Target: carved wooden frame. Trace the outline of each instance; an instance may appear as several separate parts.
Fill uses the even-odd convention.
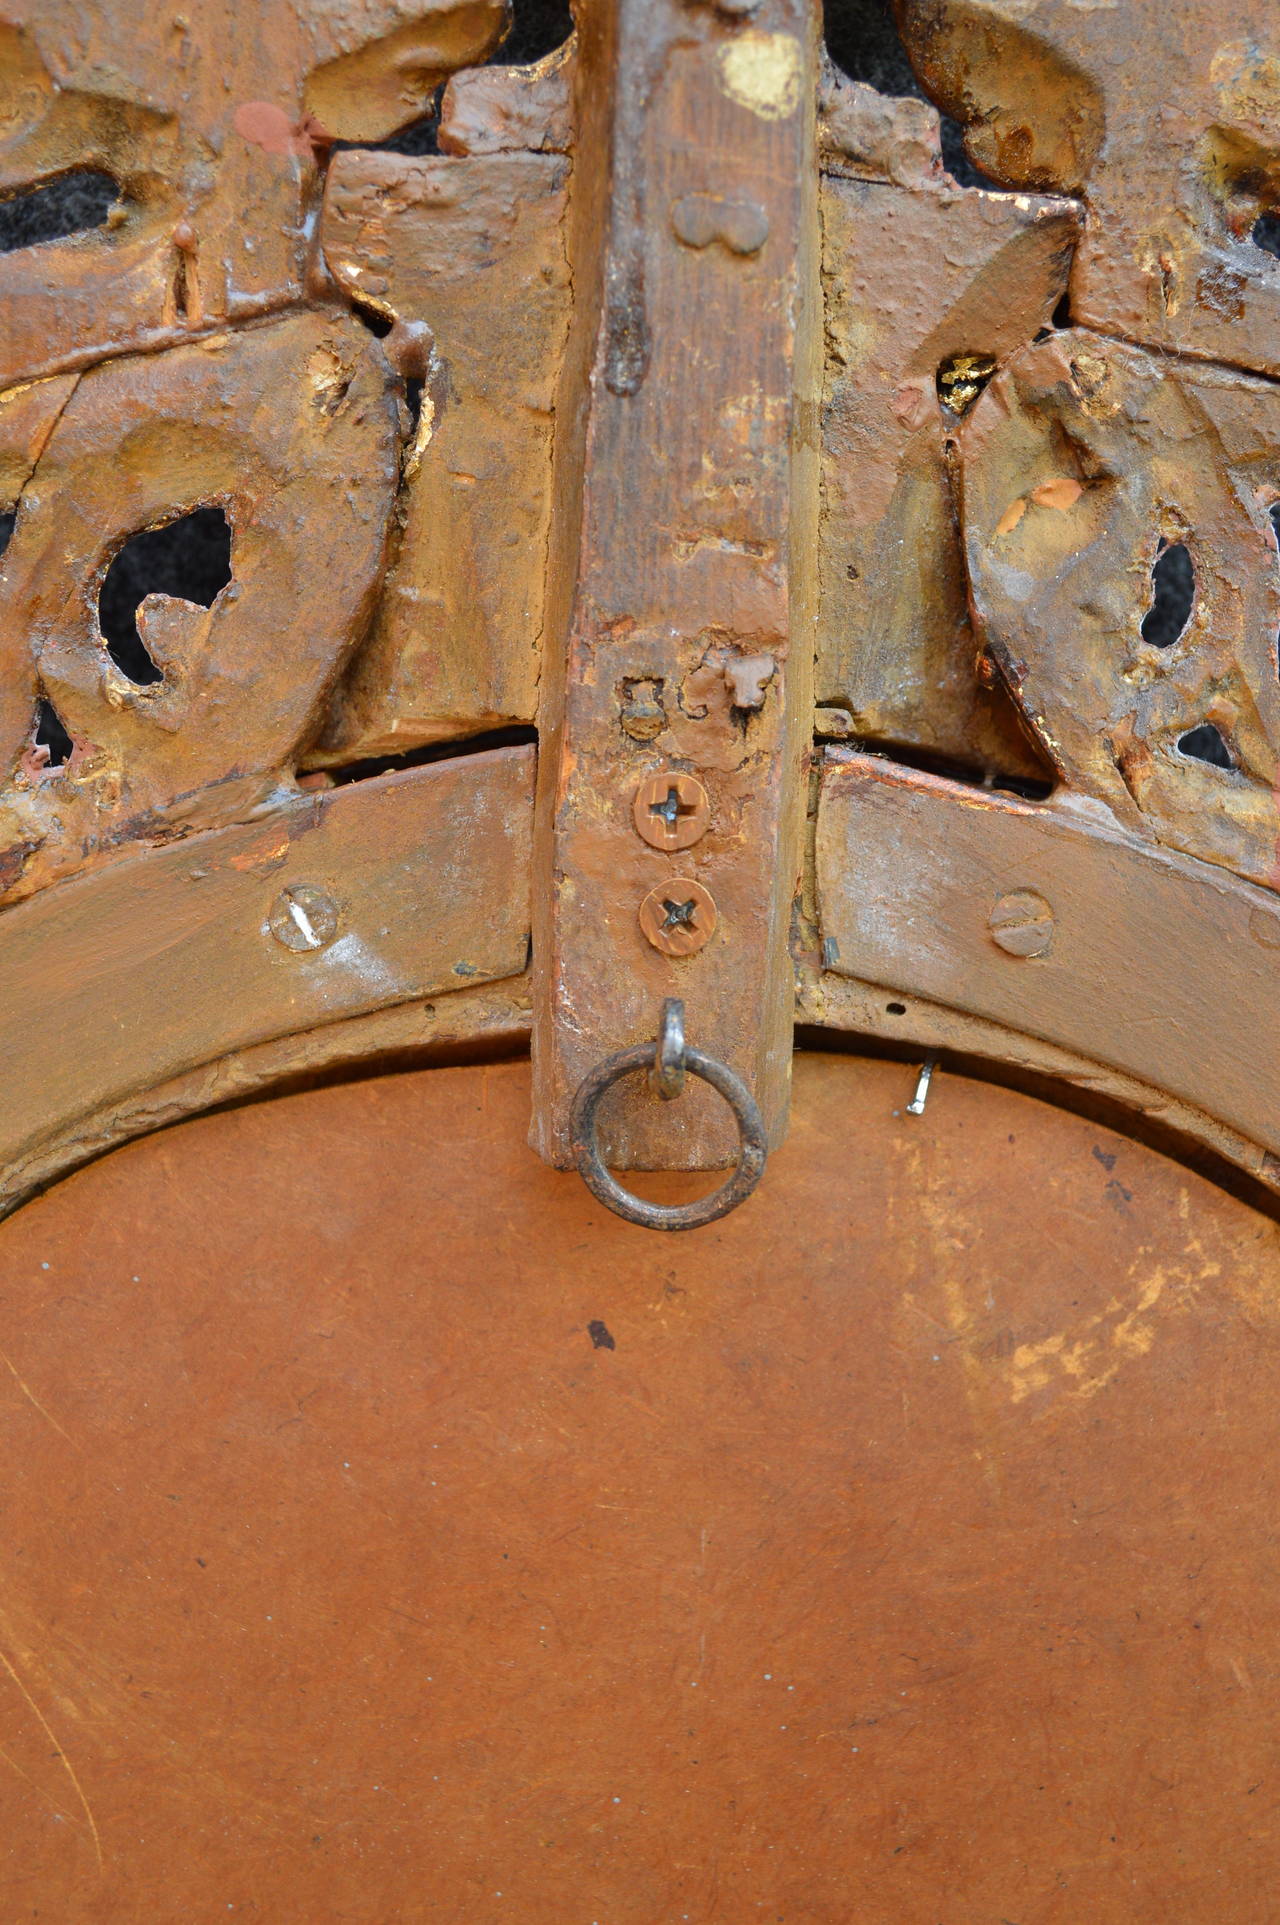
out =
[[[889,101],[830,66],[813,0],[585,0],[574,40],[531,68],[476,67],[507,24],[495,0],[430,9],[270,9],[230,58],[212,5],[175,55],[106,4],[11,5],[0,54],[17,86],[0,153],[9,197],[78,166],[110,172],[120,196],[104,228],[8,254],[0,465],[14,526],[0,583],[0,714],[8,761],[0,808],[0,978],[9,1039],[1,1160],[5,1208],[111,1142],[274,1080],[445,1045],[534,1043],[536,1147],[563,1164],[572,1091],[601,1058],[651,1038],[664,996],[683,998],[692,1040],[741,1074],[781,1139],[795,1020],[1023,1065],[1151,1113],[1276,1187],[1280,1136],[1266,1046],[1276,907],[1280,430],[1272,427],[1279,269],[1257,236],[1280,199],[1280,82],[1255,0],[1222,46],[1212,8],[1190,9],[1171,61],[1112,96],[1107,74],[1132,21],[1040,0],[903,0],[898,14],[917,71],[997,186],[959,186],[942,165],[937,113],[922,101]],[[135,683],[105,647],[95,598],[125,542],[214,506],[232,527],[233,579],[208,605],[153,592],[137,611],[155,682]],[[616,1166],[723,1166],[733,1143],[710,1097],[663,1108],[637,1079],[606,1123]],[[1153,574],[1170,548],[1188,556],[1195,596],[1177,632],[1152,640]],[[646,837],[636,796],[671,777],[696,791],[697,834]],[[447,79],[435,154],[388,149]],[[655,896],[693,936],[664,946],[640,914]],[[1191,140],[1152,119],[1158,94]]]

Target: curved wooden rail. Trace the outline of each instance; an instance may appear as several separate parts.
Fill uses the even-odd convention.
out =
[[[489,998],[454,1024],[422,1009],[425,1000],[518,976],[527,963],[534,751],[523,747],[490,751],[296,798],[261,821],[213,831],[126,858],[22,903],[0,917],[0,1171],[0,1208],[12,1208],[40,1183],[126,1136],[235,1094],[235,1078],[193,1071],[303,1035],[321,1039],[309,1050],[275,1053],[275,1075],[336,1054],[325,1044],[347,1023],[365,1025],[357,1053],[501,1023],[502,999]],[[411,1024],[378,1022],[378,1014],[408,1008],[415,1011]]]
[[[817,878],[825,971],[963,1013],[982,1026],[977,1052],[1063,1074],[1054,1053],[1066,1051],[1079,1067],[1095,1065],[1121,1101],[1169,1111],[1166,1120],[1197,1135],[1274,1186],[1280,1176],[1280,1089],[1260,1048],[1280,957],[1280,898],[1217,867],[1123,836],[1075,806],[1024,802],[851,753],[825,771],[818,821]],[[884,1034],[909,1008],[887,1000]]]
[[[4,1064],[0,1106],[0,1214],[16,1207],[37,1188],[124,1139],[273,1084],[364,1062],[421,1060],[435,1046],[525,1045],[530,1020],[527,966],[534,750],[494,750],[297,798],[265,820],[186,838],[61,884],[0,916],[0,999]],[[1280,951],[1280,899],[1223,871],[1110,831],[1069,808],[996,796],[867,756],[845,754],[825,770],[818,821],[817,878],[825,970],[802,977],[799,1020],[983,1057],[1101,1093],[1196,1140],[1280,1190],[1280,1097],[1257,1045]],[[288,947],[272,929],[273,910],[312,890],[333,905],[336,925],[319,946]]]

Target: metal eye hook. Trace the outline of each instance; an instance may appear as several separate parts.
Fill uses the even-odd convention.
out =
[[[593,1194],[620,1217],[645,1227],[668,1231],[691,1229],[713,1221],[736,1208],[758,1184],[767,1158],[766,1133],[759,1109],[744,1083],[728,1066],[684,1043],[682,1003],[670,998],[664,1003],[656,1043],[637,1045],[607,1058],[584,1078],[574,1098],[571,1120],[571,1144],[579,1173]],[[647,1201],[626,1190],[605,1167],[596,1137],[596,1119],[600,1101],[615,1082],[633,1072],[648,1072],[651,1085],[665,1101],[681,1095],[687,1073],[706,1081],[727,1101],[735,1116],[740,1138],[737,1162],[727,1180],[707,1196],[685,1205],[664,1205]]]
[[[665,1101],[677,1098],[684,1092],[685,1080],[684,1006],[681,1000],[671,998],[663,1002],[659,1029],[649,1083],[657,1095]]]

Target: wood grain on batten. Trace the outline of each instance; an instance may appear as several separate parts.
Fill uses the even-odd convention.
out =
[[[818,310],[815,11],[795,0],[768,0],[746,22],[703,8],[626,0],[583,41],[579,56],[580,114],[571,221],[578,336],[566,373],[592,362],[586,415],[557,445],[557,462],[586,460],[584,483],[562,468],[557,540],[562,630],[549,625],[543,672],[539,884],[537,888],[534,1145],[553,1162],[565,1161],[568,1108],[578,1082],[608,1054],[653,1036],[664,997],[683,998],[690,1041],[732,1065],[752,1087],[775,1139],[785,1130],[793,988],[787,940],[799,868],[799,799],[811,718],[817,490]],[[717,1167],[734,1154],[732,1125],[711,1093],[697,1089],[662,1114],[635,1078],[620,1088],[603,1132],[615,1167]],[[632,805],[640,783],[668,771],[695,774],[710,798],[710,827],[695,844],[668,855],[636,833]],[[715,899],[716,925],[696,952],[672,959],[645,941],[636,912],[653,889],[698,884]]]

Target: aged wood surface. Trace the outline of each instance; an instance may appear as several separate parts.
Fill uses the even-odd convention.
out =
[[[116,864],[160,869],[188,836],[292,819],[299,794],[498,727],[539,732],[544,800],[529,882],[537,927],[534,1143],[561,1159],[567,1101],[585,1069],[652,1034],[662,997],[682,994],[692,1038],[742,1071],[782,1134],[792,1011],[859,1011],[842,984],[881,980],[884,959],[847,953],[824,989],[821,928],[804,838],[805,761],[813,735],[1046,803],[1085,872],[1121,845],[1156,888],[1170,850],[1269,890],[1276,884],[1280,474],[1272,401],[1280,58],[1263,8],[1087,9],[1044,0],[901,0],[904,45],[927,89],[957,119],[988,186],[950,178],[936,108],[848,79],[821,53],[814,0],[761,0],[762,8],[583,0],[576,37],[531,67],[482,66],[510,20],[499,0],[201,7],[174,20],[92,0],[20,1],[0,29],[0,215],[17,218],[68,171],[95,176],[113,198],[95,226],[34,245],[6,226],[0,292],[0,586],[0,915]],[[103,597],[134,541],[222,516],[228,579],[142,593],[124,645],[110,635]],[[712,1098],[665,1108],[627,1087],[609,1145],[619,1164],[724,1162],[733,1138]],[[695,778],[707,798],[707,829],[656,843],[636,830],[636,794],[663,776]],[[1125,984],[1104,980],[1064,1049],[1124,1080],[1115,1031]],[[1021,1061],[1033,1030],[1001,1027],[956,995],[990,1052]],[[878,938],[902,955],[909,1000],[913,930],[887,898]],[[84,1064],[69,1057],[47,1081],[51,1131]],[[1234,981],[1223,932],[1203,938],[1207,973]],[[148,1060],[111,1113],[146,1115]],[[239,994],[230,959],[209,955],[210,994]],[[92,977],[93,930],[57,966]],[[851,847],[837,893],[857,895],[861,850]],[[964,822],[996,833],[1000,810],[972,810]],[[1248,1168],[1277,1146],[1238,1138]],[[686,921],[645,936],[666,903]]]
[[[1072,311],[1082,322],[1103,332],[1264,372],[1276,371],[1280,289],[1273,257],[1250,241],[1255,222],[1280,203],[1280,58],[1272,16],[1261,0],[1203,1],[1170,11],[1143,0],[1117,8],[1064,5],[1057,0],[895,0],[910,52],[934,96],[965,124],[967,148],[978,165],[1008,187],[1078,193],[1089,213],[1072,273]]]
[[[1280,1118],[1272,1093],[1280,487],[1266,222],[1280,186],[1269,22],[1187,8],[1162,62],[1132,57],[1146,9],[904,4],[907,44],[995,185],[950,181],[932,107],[888,100],[821,65],[813,6],[584,5],[579,45],[523,72],[476,68],[502,9],[378,4],[262,11],[246,33],[213,6],[173,27],[55,6],[0,37],[14,85],[0,192],[76,165],[108,172],[119,198],[105,226],[1,261],[0,507],[14,511],[0,594],[4,1203],[133,1133],[283,1082],[536,1039],[538,1063],[384,1078],[208,1118],[87,1170],[0,1229],[0,1418],[11,1468],[0,1636],[0,1868],[23,1907],[86,1922],[229,1913],[480,1921],[795,1920],[936,1925],[944,1903],[1026,1925],[1269,1918],[1276,1861],[1264,1791],[1272,1728],[1275,1224],[1109,1130],[948,1074],[948,1052],[996,1056],[1168,1122],[1276,1187]],[[923,1115],[907,1114],[916,1065],[800,1060],[793,1132],[745,1211],[669,1262],[522,1148],[525,1117],[553,1160],[576,1078],[652,1028],[674,990],[696,1041],[744,1070],[782,1133],[793,1015],[943,1051]],[[226,518],[226,583],[139,600],[140,680],[108,637],[101,595],[130,539],[211,512]],[[615,1161],[717,1163],[730,1145],[715,1112],[639,1096],[614,1116]],[[451,73],[434,153],[373,152]],[[473,756],[466,738],[510,723],[540,734],[542,807],[534,851],[533,745]],[[638,910],[670,901],[715,912],[649,947]],[[1152,627],[1174,553],[1191,585],[1181,620]],[[868,751],[818,764],[803,841],[811,732]],[[387,762],[451,741],[454,762]]]
[[[1280,724],[1276,637],[1280,624],[1280,562],[1268,506],[1280,497],[1280,414],[1273,385],[1189,361],[1172,368],[1165,358],[1074,329],[1016,355],[962,427],[965,534],[973,601],[990,646],[1063,778],[1104,802],[1126,828],[1274,887],[1280,818],[1275,801]],[[1153,641],[1143,632],[1161,549],[1183,546],[1196,591],[1181,634]],[[1207,724],[1217,732],[1224,767],[1193,757],[1183,747],[1192,730]]]
[[[380,1071],[517,1056],[527,1052],[531,1022],[528,972],[466,987],[446,986],[428,997],[336,1014],[317,1027],[290,1030],[263,1041],[240,1042],[228,1037],[218,1057],[139,1089],[136,1084],[96,1108],[52,1118],[38,1145],[27,1146],[8,1168],[0,1203],[0,1217],[20,1207],[29,1197],[80,1166],[137,1137],[160,1130],[204,1110],[286,1092],[329,1079]],[[1064,1074],[1060,1066],[1052,1065],[1047,1074]]]
[[[0,118],[0,194],[14,194],[71,168],[98,169],[117,183],[117,212],[107,226],[62,247],[24,249],[5,259],[0,293],[0,380],[18,380],[138,348],[170,345],[190,332],[297,303],[305,291],[319,151],[336,139],[381,140],[419,115],[436,85],[455,68],[484,57],[509,18],[502,0],[461,0],[454,6],[406,6],[402,0],[361,0],[358,5],[267,0],[248,8],[229,0],[204,0],[183,12],[106,0],[10,0],[0,27],[0,63],[6,105]]]
[[[567,1161],[568,1104],[582,1077],[604,1057],[653,1033],[664,997],[684,999],[691,1040],[745,1075],[775,1137],[784,1128],[793,986],[787,938],[800,867],[800,799],[812,704],[813,538],[816,522],[817,238],[815,114],[816,20],[805,0],[768,0],[745,20],[664,1],[620,0],[611,36],[579,57],[581,87],[606,90],[613,121],[611,152],[580,155],[578,165],[608,166],[608,196],[596,231],[579,232],[575,274],[601,285],[567,662],[544,665],[542,780],[549,872],[535,896],[535,1143],[548,1158]],[[668,1110],[636,1084],[615,1090],[607,1129],[612,1159],[621,1166],[724,1164],[734,1152],[734,1128],[711,1093],[694,1089]],[[710,796],[710,828],[696,845],[670,856],[651,847],[634,829],[634,793],[649,777],[692,772]],[[638,912],[657,889],[671,919],[687,911],[695,938],[677,959],[645,938]]]
[[[5,1320],[0,1375],[7,1551],[0,1649],[0,1878],[20,1906],[91,1925],[245,1916],[476,1925],[795,1919],[809,1925],[935,1925],[939,1918],[1262,1925],[1274,1900],[1275,1844],[1266,1790],[1276,1726],[1277,1226],[1126,1138],[1023,1098],[940,1073],[923,1117],[903,1115],[914,1074],[903,1065],[800,1057],[790,1140],[743,1211],[700,1236],[693,1274],[527,1153],[528,1072],[521,1064],[366,1081],[202,1119],[106,1158],[0,1228]],[[797,1224],[807,1249],[803,1290],[794,1277]]]
[[[1048,321],[1064,289],[1080,217],[1068,201],[957,189],[939,174],[910,192],[893,183],[832,175],[822,183],[826,358],[823,422],[823,512],[820,531],[821,613],[816,695],[820,706],[838,711],[842,729],[864,741],[913,745],[972,766],[1036,778],[1044,767],[1003,686],[986,686],[975,672],[978,645],[970,621],[955,499],[959,485],[951,421],[937,394],[938,369],[975,350],[994,359],[1028,343]],[[854,165],[843,153],[831,165]]]
[[[550,522],[553,406],[571,311],[565,227],[569,163],[553,154],[500,153],[464,160],[348,153],[337,156],[328,176],[324,220],[326,262],[345,291],[422,336],[422,400],[418,427],[406,459],[396,551],[372,632],[309,760],[337,763],[537,716]]]
[[[583,0],[572,40],[529,67],[482,66],[511,21],[505,0],[203,0],[179,14],[116,0],[12,0],[0,46],[0,1213],[124,1139],[261,1092],[343,1080],[212,1116],[119,1151],[0,1224],[0,1430],[7,1472],[0,1624],[0,1914],[110,1925],[231,1916],[472,1925],[968,1925],[1273,1925],[1277,1222],[1138,1141],[948,1069],[963,1054],[1127,1105],[1280,1190],[1273,986],[1280,935],[1280,424],[1280,43],[1260,0],[1159,10],[1057,0],[896,0],[906,51],[987,179],[967,186],[936,108],[841,75],[821,50],[818,0]],[[647,1040],[674,994],[692,1040],[744,1074],[780,1146],[755,1197],[674,1255],[605,1215],[558,1163],[573,1089],[610,1052]],[[662,1108],[637,1079],[610,1116],[610,1161],[665,1172],[636,1187],[684,1202],[734,1149],[722,1111],[694,1091]],[[930,1065],[800,1056],[788,1139],[793,1018],[929,1051]],[[22,226],[67,175],[96,184],[102,208],[60,239]],[[523,1049],[535,1060],[350,1077]]]
[[[1196,1101],[1183,1102],[1158,1083],[1146,1081],[1088,1055],[1016,1029],[1007,1021],[989,1019],[896,985],[890,989],[852,974],[826,972],[806,977],[797,1000],[798,1034],[806,1047],[821,1048],[888,1045],[893,1056],[914,1061],[921,1075],[926,1065],[943,1064],[961,1074],[982,1074],[1002,1084],[1104,1120],[1211,1177],[1245,1190],[1256,1207],[1268,1208],[1280,1185],[1280,1161],[1258,1141],[1210,1116]],[[1233,1165],[1249,1180],[1242,1186]]]
[[[559,49],[531,66],[467,69],[455,75],[446,86],[441,103],[438,140],[442,154],[467,155],[512,151],[568,153],[574,142],[573,92],[576,39],[574,35]]]
[[[0,582],[0,751],[15,774],[0,791],[0,878],[10,901],[132,843],[170,839],[289,799],[295,762],[380,589],[397,456],[397,415],[390,370],[375,343],[349,318],[317,315],[286,317],[155,355],[114,360],[84,374],[59,409],[22,491]],[[149,595],[138,610],[138,630],[159,680],[140,687],[104,646],[98,605],[103,581],[123,537],[213,503],[230,526],[230,583],[207,608],[170,595]],[[71,739],[71,753],[55,766],[32,743],[38,699],[50,701]],[[300,529],[324,528],[333,573],[308,566]]]
[[[817,870],[826,966],[913,993],[1095,1058],[1187,1102],[1270,1150],[1280,1172],[1280,1106],[1273,1078],[1258,1071],[1259,1010],[1265,1010],[1280,948],[1280,900],[1203,864],[1150,853],[1070,812],[988,795],[918,772],[902,773],[874,759],[852,756],[825,771],[818,821]],[[1096,1006],[1105,986],[1105,1016]]]
[[[134,1091],[152,1091],[253,1046],[477,983],[519,976],[527,958],[533,762],[530,751],[510,748],[298,798],[263,821],[193,836],[144,858],[121,862],[18,906],[0,921],[0,977],[6,1093],[0,1123],[1,1206],[20,1201],[35,1181],[88,1154],[118,1132],[98,1122],[102,1112],[118,1113]],[[236,1083],[214,1075],[203,1100],[234,1093]],[[185,1093],[198,1102],[202,1090],[188,1081]]]

